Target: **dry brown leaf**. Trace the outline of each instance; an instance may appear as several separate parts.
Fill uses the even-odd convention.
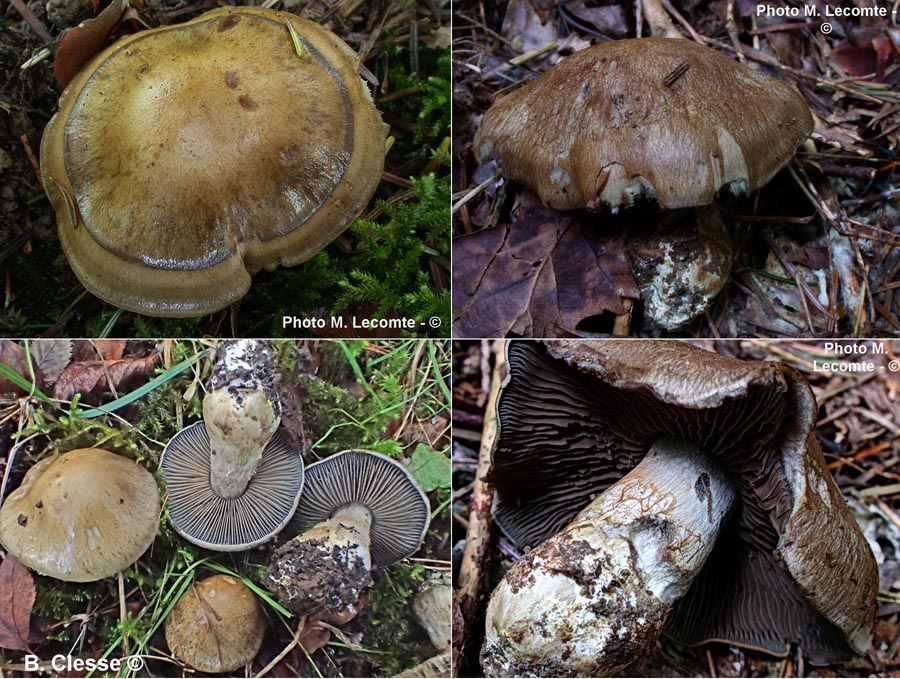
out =
[[[119,22],[127,6],[125,0],[114,0],[96,17],[83,22],[66,33],[60,43],[53,65],[54,74],[61,86],[65,87],[88,61],[102,50],[109,35]]]
[[[122,359],[124,355],[125,344],[125,340],[79,340],[75,342],[72,360],[76,362],[104,360],[110,361]]]
[[[0,363],[5,365],[24,378],[30,381],[30,375],[25,350],[21,345],[11,340],[0,340]],[[0,393],[13,393],[21,396],[27,393],[22,389],[3,377],[0,377]]]
[[[62,374],[54,387],[53,397],[65,401],[71,400],[75,394],[81,394],[85,403],[99,404],[104,394],[114,388],[119,395],[132,389],[144,382],[160,364],[160,355],[155,352],[143,358],[131,358],[109,361],[90,361],[71,363]]]
[[[35,365],[40,371],[47,385],[53,384],[72,359],[72,340],[64,339],[35,339],[30,344],[32,357]]]
[[[496,227],[458,238],[454,243],[453,308],[454,333],[461,337],[500,337],[510,334],[525,336],[559,336],[575,333],[576,327],[582,320],[608,311],[618,315],[626,312],[622,298],[639,298],[639,291],[623,249],[621,237],[583,230],[575,216],[538,205],[522,210],[526,215],[514,224]]]
[[[36,598],[36,592],[33,579],[27,568],[11,555],[7,555],[0,565],[0,647],[11,650],[28,651],[31,612]]]

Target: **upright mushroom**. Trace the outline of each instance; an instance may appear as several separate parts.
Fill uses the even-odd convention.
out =
[[[665,210],[709,205],[722,189],[741,195],[757,191],[791,160],[797,148],[813,130],[812,116],[802,97],[790,87],[692,41],[660,38],[608,41],[579,51],[519,89],[497,100],[485,115],[474,141],[474,154],[481,163],[495,158],[503,175],[534,190],[546,204],[559,210],[617,208],[633,205],[640,196],[654,200]],[[691,215],[668,215],[650,232],[641,224],[628,249],[648,315],[658,325],[673,330],[703,311],[725,284],[730,273],[733,250],[725,223],[711,209]]]
[[[10,494],[0,509],[0,543],[21,562],[41,574],[65,581],[88,582],[112,576],[134,563],[149,547],[157,534],[160,510],[159,490],[151,473],[133,461],[101,449],[91,448],[75,450],[40,461],[27,472],[20,487]]]
[[[171,651],[190,666],[203,672],[218,673],[232,672],[252,661],[261,647],[265,633],[265,616],[252,591],[238,579],[225,575],[215,575],[196,583],[192,583],[173,608],[166,619],[165,626],[166,641]]]
[[[203,404],[204,421],[191,425],[172,438],[164,450],[160,466],[169,491],[169,518],[176,530],[185,538],[204,547],[224,551],[243,550],[267,541],[286,525],[296,508],[304,483],[303,463],[298,451],[291,447],[277,431],[281,417],[281,407],[274,384],[273,354],[270,346],[261,340],[236,340],[223,343]]]
[[[781,655],[795,642],[815,665],[838,661],[868,650],[874,621],[878,576],[875,560],[827,469],[815,436],[816,403],[802,375],[780,363],[739,361],[677,342],[558,342],[542,345],[520,342],[508,344],[509,377],[497,404],[500,426],[490,475],[497,488],[494,515],[504,532],[519,546],[534,546],[513,566],[493,594],[488,610],[482,661],[487,676],[598,676],[618,672],[651,646],[662,632],[688,645],[718,640]]]
[[[254,7],[227,7],[208,12],[184,24],[169,25],[123,37],[89,62],[67,87],[40,143],[44,187],[56,211],[61,245],[75,273],[88,290],[112,304],[142,313],[161,316],[186,316],[212,312],[239,300],[249,289],[252,272],[303,263],[336,238],[365,207],[381,179],[388,126],[384,124],[358,71],[360,58],[332,32],[292,14]]]
[[[270,560],[267,580],[283,605],[298,613],[337,613],[356,603],[360,595],[371,583],[372,566],[386,567],[414,553],[421,544],[430,521],[430,510],[427,497],[404,467],[387,457],[370,451],[352,450],[339,453],[308,467],[306,490],[285,534],[300,533],[277,549]]]
[[[534,189],[546,204],[558,209],[596,209],[631,205],[638,196],[646,195],[668,209],[707,205],[723,187],[735,193],[752,193],[766,184],[792,157],[798,146],[812,131],[813,121],[807,105],[795,90],[693,41],[662,38],[644,38],[601,43],[575,53],[527,85],[497,101],[486,114],[473,143],[480,162],[496,156],[506,176]]]

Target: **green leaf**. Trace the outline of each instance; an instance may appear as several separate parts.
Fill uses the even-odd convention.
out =
[[[425,492],[430,492],[438,488],[449,488],[451,476],[451,460],[443,453],[429,448],[422,444],[418,444],[412,456],[409,471]]]

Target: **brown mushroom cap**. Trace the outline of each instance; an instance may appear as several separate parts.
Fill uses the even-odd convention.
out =
[[[249,289],[251,272],[295,265],[313,256],[340,234],[363,209],[380,181],[387,129],[358,73],[358,56],[335,35],[316,24],[289,14],[247,6],[214,10],[186,23],[144,31],[121,39],[92,60],[67,87],[41,142],[41,160],[45,189],[57,213],[61,243],[75,273],[88,290],[114,304],[137,312],[168,316],[188,316],[216,311],[241,298]],[[297,53],[288,25],[297,32],[302,54]]]
[[[112,576],[131,565],[146,551],[156,536],[160,511],[159,491],[153,476],[145,469],[129,459],[103,450],[91,448],[74,450],[38,463],[28,471],[20,487],[9,496],[0,509],[0,543],[23,563],[39,573],[65,581],[88,582]]]
[[[249,588],[237,579],[226,575],[216,575],[192,584],[173,608],[166,620],[165,633],[167,644],[175,655],[197,670],[214,673],[231,672],[252,661],[261,647],[265,633],[266,621],[258,601]]]
[[[602,43],[575,53],[520,89],[500,99],[488,110],[474,140],[475,154],[482,161],[496,155],[506,176],[535,190],[546,204],[558,209],[598,208],[632,203],[636,195],[643,193],[655,198],[666,209],[710,204],[719,190],[727,186],[736,192],[751,193],[766,184],[788,161],[813,128],[812,117],[803,99],[792,88],[699,44],[685,40],[643,38]]]
[[[825,664],[867,651],[874,623],[878,575],[875,559],[827,469],[814,432],[818,407],[807,383],[797,371],[780,363],[743,361],[701,350],[680,342],[656,341],[606,342],[555,341],[541,345],[524,342],[508,343],[509,378],[497,403],[500,425],[490,476],[497,489],[494,512],[502,529],[520,546],[535,546],[561,529],[598,494],[624,476],[661,436],[674,436],[704,449],[723,467],[738,493],[737,512],[723,529],[710,556],[688,593],[677,603],[667,623],[666,634],[691,645],[717,640],[782,655],[788,642],[797,643],[814,664]]]

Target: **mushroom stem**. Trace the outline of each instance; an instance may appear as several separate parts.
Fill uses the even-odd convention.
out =
[[[328,519],[285,543],[274,553],[269,567],[268,578],[282,604],[301,615],[315,612],[336,613],[357,602],[362,591],[371,584],[372,560],[370,550],[370,531],[372,523],[372,514],[363,504],[353,503],[340,508]]]
[[[669,437],[656,441],[641,463],[587,506],[564,530],[530,551],[511,568],[492,596],[487,610],[486,639],[481,658],[486,676],[608,676],[620,670],[648,649],[659,636],[672,605],[685,594],[711,552],[722,524],[734,503],[735,492],[722,470],[696,446]]]
[[[210,484],[217,495],[227,499],[238,497],[244,492],[260,461],[266,445],[280,425],[280,403],[273,387],[273,356],[266,342],[254,340],[237,340],[223,345],[221,358],[210,381],[210,389],[203,401],[204,422],[209,435],[211,450]]]

